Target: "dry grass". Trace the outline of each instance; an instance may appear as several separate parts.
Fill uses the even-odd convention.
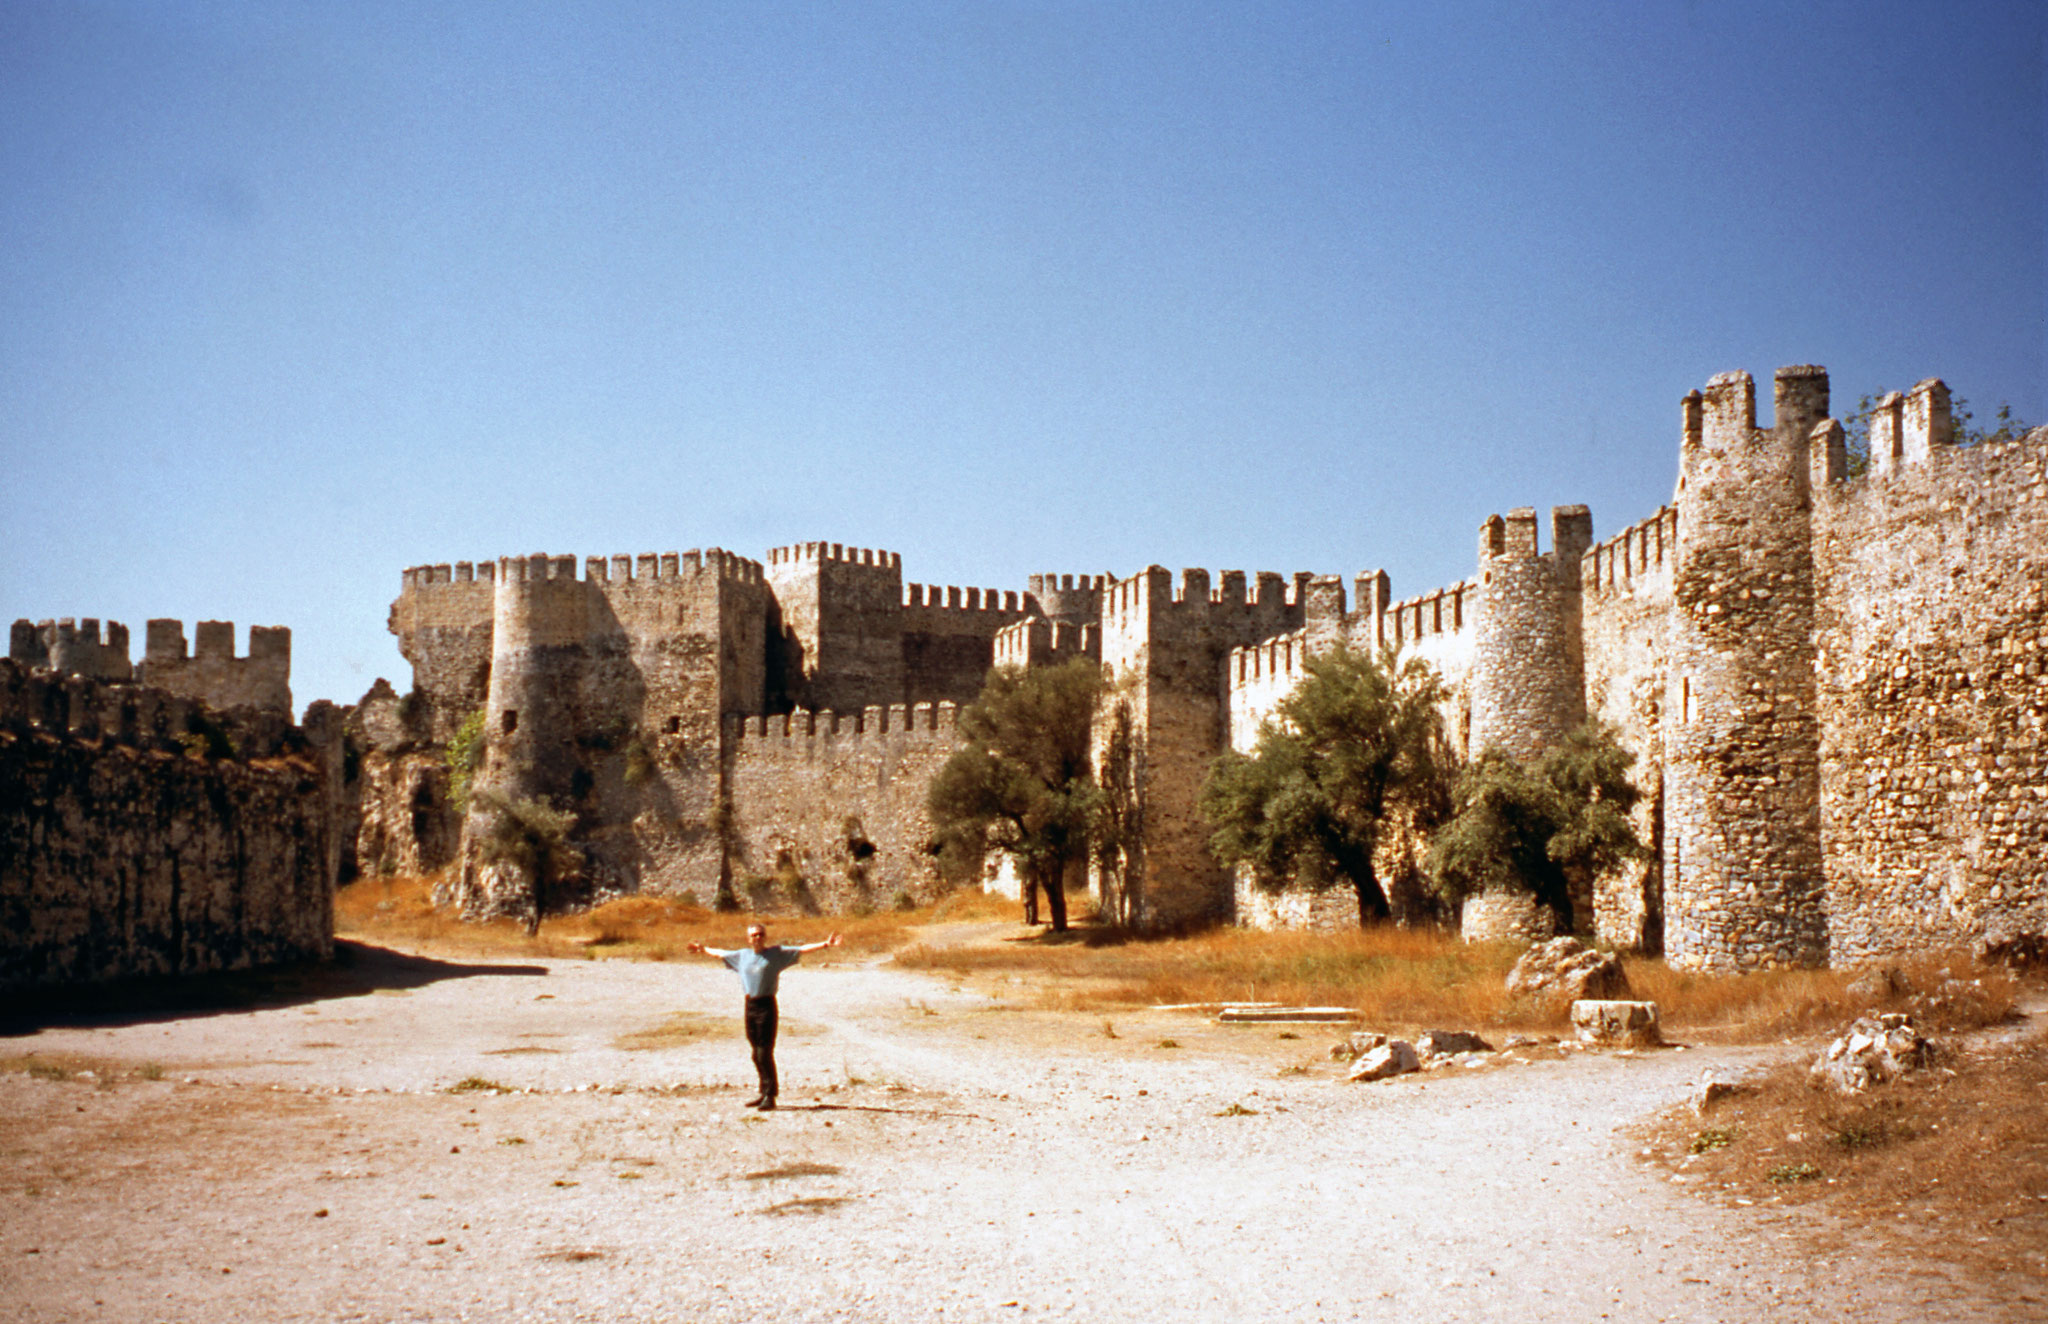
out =
[[[1686,1185],[1731,1202],[1763,1206],[1811,1204],[1835,1217],[1810,1230],[1825,1254],[1831,1239],[1881,1224],[1924,1254],[1984,1272],[2012,1274],[2021,1287],[2032,1282],[2031,1304],[2048,1306],[2048,1045],[2037,1036],[2024,1043],[2005,1042],[1943,1057],[1944,1065],[1854,1097],[1809,1083],[1806,1055],[1763,1076],[1751,1091],[1721,1101],[1702,1119],[1688,1107],[1660,1118],[1650,1136],[1650,1155],[1684,1177]]]
[[[336,929],[339,936],[480,954],[571,958],[626,957],[661,961],[682,957],[691,941],[724,948],[743,945],[750,915],[721,914],[690,902],[649,895],[618,898],[578,914],[547,918],[536,936],[528,936],[523,924],[507,919],[471,923],[432,902],[433,875],[361,879],[339,890],[335,903]],[[767,917],[771,941],[796,944],[818,941],[834,930],[843,934],[846,952],[872,954],[891,951],[907,941],[913,929],[925,924],[1017,917],[1017,903],[965,891],[924,909],[857,916],[815,916]]]
[[[1504,993],[1504,979],[1518,952],[1511,946],[1466,944],[1440,932],[1389,927],[1335,934],[1265,933],[1225,929],[1180,938],[1136,939],[1103,930],[1080,930],[1063,941],[1051,935],[993,946],[942,947],[914,946],[896,955],[898,965],[957,974],[1016,974],[1033,976],[1042,1002],[1081,1010],[1137,1005],[1265,1001],[1350,1007],[1378,1025],[1557,1023],[1556,1009],[1513,1004]]]
[[[2000,969],[1978,967],[1967,956],[1952,954],[1911,958],[1895,965],[1907,987],[1899,993],[1876,997],[1851,990],[1859,975],[1854,970],[1776,969],[1737,975],[1714,975],[1675,970],[1658,959],[1630,958],[1623,962],[1636,997],[1658,1003],[1664,1026],[1701,1038],[1728,1042],[1797,1037],[1831,1031],[1857,1016],[1879,1010],[1911,1010],[1922,1030],[1961,1030],[2000,1022],[2011,1015],[2016,988],[2012,975]],[[1928,996],[1953,978],[1972,985],[1966,995],[1953,992],[1931,1006]]]

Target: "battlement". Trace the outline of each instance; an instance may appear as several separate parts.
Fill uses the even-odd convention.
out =
[[[1026,668],[1059,664],[1077,657],[1101,658],[1100,633],[1095,624],[1074,624],[1033,617],[1006,625],[996,633],[994,644],[994,664]]]
[[[805,542],[772,549],[768,554],[767,565],[779,566],[828,561],[856,565],[872,566],[878,569],[901,571],[901,554],[884,550],[843,546],[837,543]]]
[[[1872,406],[1868,421],[1869,458],[1868,473],[1880,479],[1909,467],[1923,466],[1950,452],[1956,440],[1950,390],[1942,380],[1930,377],[1916,384],[1909,393],[1888,392]],[[1844,481],[1848,478],[1844,430],[1839,420],[1824,418],[1810,430],[1809,447],[1812,483],[1817,486]]]
[[[1020,614],[1025,608],[1017,592],[911,583],[905,586],[903,606],[911,609]]]
[[[1100,619],[1103,596],[1115,579],[1111,575],[1062,575],[1046,573],[1030,575],[1027,580],[1027,605],[1033,605],[1049,620],[1070,623],[1094,623]]]
[[[187,662],[268,662],[289,665],[291,631],[286,627],[251,626],[249,633],[249,650],[246,657],[238,658],[234,650],[235,624],[227,621],[201,621],[196,624],[194,645],[189,656],[183,621],[171,618],[157,618],[147,621],[144,664],[173,664]]]
[[[857,740],[935,741],[949,743],[956,738],[958,706],[953,702],[876,705],[846,712],[801,710],[781,715],[733,716],[726,718],[728,739],[737,753],[750,748],[784,746],[820,740],[844,741]]]
[[[1280,694],[1288,693],[1306,677],[1306,668],[1311,652],[1307,630],[1296,630],[1251,645],[1230,649],[1225,682],[1232,692],[1249,689],[1270,689]]]
[[[492,560],[481,560],[476,562],[464,561],[410,567],[402,572],[402,591],[433,588],[438,586],[483,584],[488,587],[493,580],[497,564]]]
[[[1264,609],[1299,608],[1305,600],[1307,583],[1314,577],[1311,572],[1299,572],[1290,579],[1275,572],[1258,572],[1249,591],[1245,571],[1220,572],[1216,589],[1212,590],[1209,570],[1197,568],[1183,569],[1177,590],[1170,571],[1155,565],[1136,575],[1112,584],[1105,594],[1103,612],[1105,620],[1127,620],[1154,612],[1231,614]]]
[[[1687,393],[1682,402],[1681,474],[1691,472],[1709,460],[1736,461],[1768,449],[1780,452],[1804,448],[1815,426],[1827,418],[1830,386],[1826,368],[1815,365],[1788,365],[1774,374],[1773,421],[1771,429],[1758,428],[1755,381],[1747,371],[1724,372],[1711,377],[1704,390]]]
[[[594,584],[607,584],[670,580],[710,576],[723,580],[746,583],[763,583],[765,571],[761,563],[717,547],[665,553],[615,554],[609,557],[592,556],[585,559],[585,581]]]
[[[1663,506],[1656,513],[1595,546],[1581,559],[1580,569],[1582,589],[1593,593],[1624,590],[1634,581],[1668,569],[1675,561],[1678,538],[1678,512],[1676,506]]]
[[[196,623],[194,646],[189,654],[182,620],[159,618],[147,621],[145,650],[138,677],[143,683],[199,699],[219,709],[254,708],[290,712],[291,631],[286,627],[250,626],[247,656],[237,657],[234,650],[234,622],[203,621]]]
[[[1378,641],[1383,647],[1405,648],[1435,637],[1460,633],[1472,625],[1472,614],[1477,605],[1479,584],[1477,580],[1466,580],[1453,585],[1386,605],[1380,616]]]
[[[1533,508],[1515,508],[1505,516],[1494,514],[1481,523],[1477,558],[1482,562],[1505,559],[1531,559],[1541,555],[1538,542],[1538,514]],[[1575,563],[1584,553],[1591,540],[1591,514],[1582,503],[1551,508],[1551,554],[1557,556],[1561,564]]]
[[[9,658],[26,669],[48,668],[63,674],[122,680],[130,679],[129,630],[123,623],[107,621],[104,643],[101,636],[101,621],[96,618],[65,618],[32,623],[23,618],[11,624]]]
[[[1109,586],[1113,578],[1107,574],[1089,575],[1063,575],[1047,573],[1029,575],[1027,581],[1027,591],[1035,598],[1057,593],[1090,592],[1099,593]]]

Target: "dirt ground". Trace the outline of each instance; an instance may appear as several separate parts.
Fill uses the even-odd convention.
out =
[[[1950,1320],[2043,1318],[2013,1285],[1897,1258],[1875,1241],[1812,1257],[1815,1210],[1732,1209],[1696,1198],[1636,1156],[1630,1128],[1685,1095],[1704,1068],[1756,1066],[1784,1048],[1610,1053],[1350,1086],[1327,1055],[1334,1027],[1225,1027],[1194,1013],[1081,1014],[1013,1008],[1001,986],[971,986],[836,954],[812,957],[783,978],[783,1108],[765,1117],[739,1106],[752,1092],[732,975],[715,965],[594,960],[495,964],[358,946],[347,969],[278,1005],[212,1012],[119,1010],[52,1018],[1,1040],[0,1315],[10,1320],[991,1320],[1104,1317],[1134,1320]]]

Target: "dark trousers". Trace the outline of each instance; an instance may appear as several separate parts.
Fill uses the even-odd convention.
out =
[[[760,1092],[763,1098],[771,1100],[777,1096],[778,1085],[774,1054],[778,1023],[778,1008],[774,996],[748,997],[744,998],[744,1027],[759,1080]]]

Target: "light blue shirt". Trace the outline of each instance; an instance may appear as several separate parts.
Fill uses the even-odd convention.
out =
[[[726,952],[721,958],[723,963],[738,974],[744,995],[750,997],[774,997],[777,992],[779,975],[782,970],[797,963],[803,954],[799,949],[781,946],[764,947],[758,954],[751,947]]]

